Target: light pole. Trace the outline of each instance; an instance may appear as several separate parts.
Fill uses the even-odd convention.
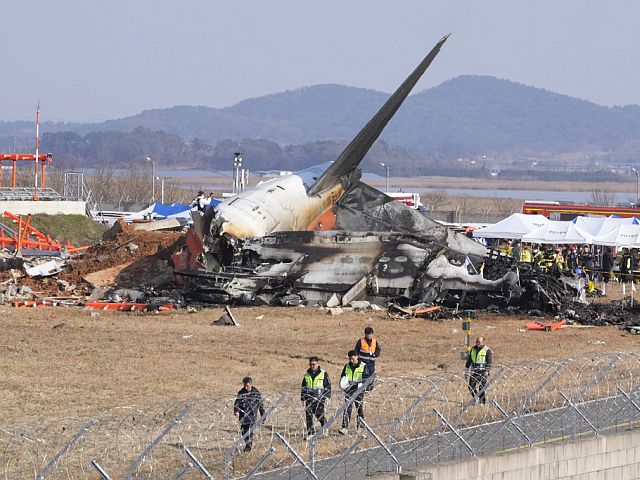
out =
[[[636,207],[640,207],[640,174],[636,168],[632,167],[631,170],[635,173],[636,177]]]
[[[234,152],[234,180],[233,193],[236,194],[240,193],[240,189],[241,182],[240,175],[240,171],[242,164],[242,152]]]
[[[151,168],[152,188],[152,200],[151,204],[155,202],[155,166],[153,161],[148,155],[145,159],[151,163]]]
[[[387,164],[380,162],[380,165],[384,167],[386,171],[386,176],[385,193],[388,193],[389,191],[389,172],[390,168]]]
[[[166,178],[167,177],[155,177],[156,179],[161,181],[161,203],[164,204],[164,185]]]

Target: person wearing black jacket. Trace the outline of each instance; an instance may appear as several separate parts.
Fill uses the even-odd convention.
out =
[[[603,296],[606,296],[606,285],[610,280],[612,276],[612,272],[614,265],[614,258],[611,251],[610,247],[604,247],[603,251],[602,264],[602,274],[603,278],[602,293]]]
[[[343,368],[340,378],[340,386],[345,392],[346,401],[349,401],[367,378],[371,376],[370,370],[368,365],[360,360],[357,351],[353,350],[348,352],[349,362]],[[342,426],[338,432],[343,435],[347,435],[353,406],[355,404],[357,411],[358,421],[357,426],[360,426],[359,420],[364,418],[364,413],[363,404],[365,391],[363,391],[355,397],[343,413]]]
[[[325,403],[331,396],[331,384],[329,376],[327,372],[319,367],[319,362],[318,357],[313,356],[309,358],[309,366],[302,380],[301,390],[301,394],[300,398],[305,407],[305,415],[307,436],[311,436],[315,434],[315,430],[313,426],[313,417],[317,418],[322,427],[325,423]]]
[[[262,417],[265,412],[262,395],[259,390],[253,386],[253,382],[251,377],[243,377],[243,387],[238,393],[234,405],[234,415],[238,416],[242,435],[245,439],[245,452],[251,451],[252,447],[253,431],[257,418],[258,411]]]

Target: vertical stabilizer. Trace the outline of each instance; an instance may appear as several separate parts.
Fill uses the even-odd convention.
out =
[[[315,195],[334,185],[342,178],[354,171],[385,127],[439,52],[442,46],[450,35],[445,35],[433,48],[417,67],[387,101],[376,114],[350,143],[338,158],[309,189],[308,195]]]

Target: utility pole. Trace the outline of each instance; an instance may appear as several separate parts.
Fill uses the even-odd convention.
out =
[[[385,193],[388,193],[389,191],[389,174],[390,168],[387,164],[380,162],[380,165],[384,167],[386,171],[386,178],[385,189]]]
[[[151,169],[152,189],[152,199],[151,203],[155,203],[155,166],[153,160],[148,155],[145,159],[151,163]]]
[[[636,208],[640,207],[640,174],[636,168],[632,167],[631,170],[635,173],[636,177]]]

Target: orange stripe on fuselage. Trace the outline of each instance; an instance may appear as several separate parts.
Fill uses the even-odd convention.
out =
[[[307,230],[310,231],[335,230],[336,226],[336,220],[335,207],[338,201],[345,192],[345,191],[341,183],[320,194],[321,198],[321,203],[323,210],[321,214],[316,216],[314,220],[308,223]]]

